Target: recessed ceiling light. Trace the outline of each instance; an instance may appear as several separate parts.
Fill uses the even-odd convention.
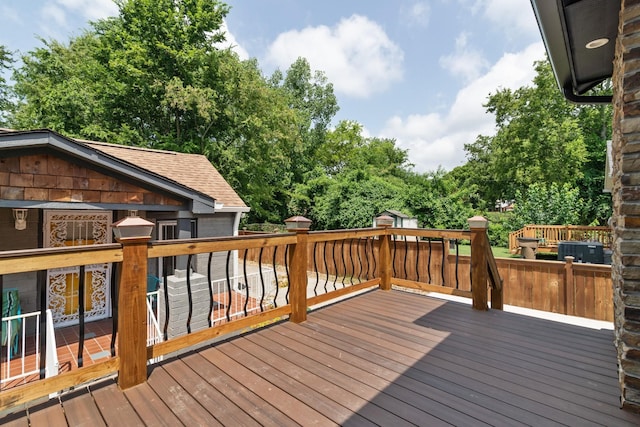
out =
[[[586,48],[589,49],[595,49],[601,47],[605,45],[609,42],[609,38],[600,38],[591,41],[586,44]]]

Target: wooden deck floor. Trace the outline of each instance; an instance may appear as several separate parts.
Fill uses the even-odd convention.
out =
[[[465,426],[498,425],[639,426],[640,416],[619,409],[613,332],[578,327],[499,311],[478,312],[465,305],[398,291],[374,291],[314,312],[305,323],[297,325],[286,322],[209,347],[153,366],[147,383],[121,393],[112,381],[99,384],[0,420],[5,426],[79,425],[185,425],[190,426],[239,425],[390,425]]]

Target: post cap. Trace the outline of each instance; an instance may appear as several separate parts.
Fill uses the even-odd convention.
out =
[[[482,216],[475,216],[473,217],[468,219],[469,227],[472,228],[479,228],[486,229],[488,226],[488,220]]]
[[[304,231],[309,230],[311,225],[312,221],[302,216],[294,216],[285,220],[286,227],[288,231]]]
[[[113,231],[116,239],[118,240],[130,238],[151,238],[151,234],[154,226],[154,223],[137,216],[128,216],[112,224]]]
[[[388,215],[382,215],[377,217],[376,218],[376,225],[380,227],[388,227],[392,226],[394,222],[394,218]]]

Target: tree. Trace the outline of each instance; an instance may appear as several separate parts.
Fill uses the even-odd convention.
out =
[[[484,181],[483,195],[488,204],[498,199],[513,199],[517,191],[523,191],[532,183],[570,183],[574,185],[583,175],[583,167],[588,157],[584,138],[578,118],[579,107],[564,100],[558,90],[548,61],[539,61],[534,64],[537,74],[533,81],[533,85],[515,90],[503,89],[491,95],[485,106],[488,112],[495,114],[497,131],[494,137],[479,136],[475,143],[466,147],[467,151],[475,165],[484,167],[484,174],[489,176]]]
[[[361,135],[362,127],[359,123],[352,121],[341,121],[336,128],[326,133],[325,142],[319,148],[314,158],[317,167],[305,174],[303,181],[295,185],[289,205],[289,213],[293,215],[304,215],[313,221],[315,229],[326,229],[364,227],[370,226],[373,216],[386,209],[396,209],[409,212],[406,202],[407,188],[406,177],[409,176],[407,152],[395,146],[395,141],[391,139],[366,138]]]
[[[501,183],[491,172],[492,155],[491,146],[492,141],[491,137],[479,135],[474,144],[465,144],[465,150],[467,153],[467,161],[464,165],[456,167],[446,175],[448,178],[453,180],[458,188],[466,188],[472,190],[469,195],[469,201],[474,208],[482,210],[489,210],[493,208],[497,197],[501,197],[502,193],[501,188]]]
[[[23,66],[14,72],[14,90],[19,99],[9,123],[14,127],[22,129],[39,128],[49,128],[72,136],[101,139],[108,138],[120,143],[123,138],[116,138],[110,122],[105,115],[109,114],[107,100],[111,90],[116,84],[109,72],[91,54],[98,46],[97,40],[90,34],[85,34],[73,40],[68,47],[56,41],[42,41],[45,47],[37,49],[23,57]]]
[[[4,72],[11,69],[11,65],[13,62],[13,57],[11,52],[4,46],[0,44],[0,125],[5,125],[6,117],[12,104],[11,99],[10,88],[3,76]]]
[[[229,8],[220,2],[208,0],[120,0],[118,16],[94,22],[84,34],[71,40],[68,45],[52,41],[44,41],[44,46],[23,57],[24,66],[15,72],[15,90],[20,100],[10,122],[18,128],[46,127],[77,137],[206,155],[251,207],[251,221],[281,221],[287,211],[288,191],[292,183],[291,163],[295,153],[304,152],[299,130],[304,116],[299,110],[290,108],[290,99],[263,77],[255,60],[242,61],[229,49],[218,50],[214,44],[224,38],[220,28]]]
[[[434,172],[414,176],[409,187],[406,203],[412,214],[416,216],[421,227],[430,228],[462,229],[468,226],[467,219],[474,215],[474,210],[470,202],[470,198],[473,193],[473,188],[458,187],[456,180],[451,178],[444,170],[440,169]]]
[[[305,173],[311,171],[315,166],[316,155],[323,149],[331,121],[339,109],[332,85],[321,71],[312,72],[307,59],[299,57],[289,68],[284,75],[278,69],[269,80],[270,84],[279,90],[281,95],[292,109],[298,113],[299,119],[297,123],[301,142],[299,150],[290,152],[293,177],[295,183],[301,182]]]
[[[546,185],[539,183],[534,183],[523,192],[517,191],[512,219],[514,231],[528,224],[567,225],[580,223],[585,205],[584,201],[580,196],[580,191],[576,188],[567,183],[561,185],[556,183]]]
[[[612,105],[585,105],[580,108],[580,113],[578,117],[588,153],[583,168],[583,177],[576,183],[585,202],[584,215],[581,224],[607,224],[608,219],[611,215],[612,209],[611,195],[603,192],[604,184],[604,176],[606,157],[606,141],[611,140]]]
[[[224,78],[225,84],[224,89],[218,91],[217,95],[225,108],[218,118],[215,133],[215,139],[210,142],[211,149],[210,156],[223,174],[252,209],[248,222],[270,222],[281,223],[287,214],[287,208],[290,197],[290,189],[293,185],[292,153],[300,150],[301,138],[298,132],[298,112],[289,108],[285,100],[262,79],[256,61],[251,61],[226,63]]]
[[[361,170],[346,172],[324,183],[326,191],[321,194],[317,194],[315,198],[315,205],[311,213],[316,229],[333,229],[370,227],[374,216],[387,209],[405,210],[404,197],[406,186],[401,180],[396,179],[392,180],[370,174]]]

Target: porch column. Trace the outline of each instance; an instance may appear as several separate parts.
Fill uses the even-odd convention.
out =
[[[301,216],[296,216],[285,220],[287,230],[295,232],[297,236],[297,243],[289,247],[289,263],[290,269],[289,273],[290,281],[289,285],[290,289],[290,298],[291,310],[290,321],[297,323],[305,322],[307,318],[307,295],[308,277],[307,273],[308,267],[308,234],[311,223],[311,221]]]
[[[384,234],[379,235],[379,249],[380,271],[380,277],[381,281],[379,286],[381,290],[392,290],[391,281],[391,273],[393,268],[392,263],[390,244],[391,237],[389,233],[389,228],[393,225],[394,219],[387,215],[383,215],[376,218],[376,225],[384,228]]]
[[[640,315],[640,256],[640,209],[640,136],[640,82],[638,78],[640,66],[640,3],[636,0],[623,0],[621,4],[619,32],[616,42],[616,54],[614,59],[613,86],[613,113],[612,163],[613,183],[612,193],[613,213],[611,223],[613,234],[612,274],[614,306],[615,340],[618,356],[618,368],[622,407],[640,410]]]
[[[117,333],[118,345],[118,354],[120,362],[118,380],[119,389],[124,390],[145,382],[147,378],[147,354],[146,350],[147,334],[146,292],[147,288],[148,243],[150,239],[153,223],[137,217],[128,217],[113,224],[117,242],[122,243],[123,257],[118,286],[118,329]]]
[[[472,308],[480,310],[488,310],[488,265],[486,256],[488,239],[486,237],[488,223],[487,219],[481,216],[475,216],[468,220],[470,226],[471,236],[471,264],[472,302]]]

